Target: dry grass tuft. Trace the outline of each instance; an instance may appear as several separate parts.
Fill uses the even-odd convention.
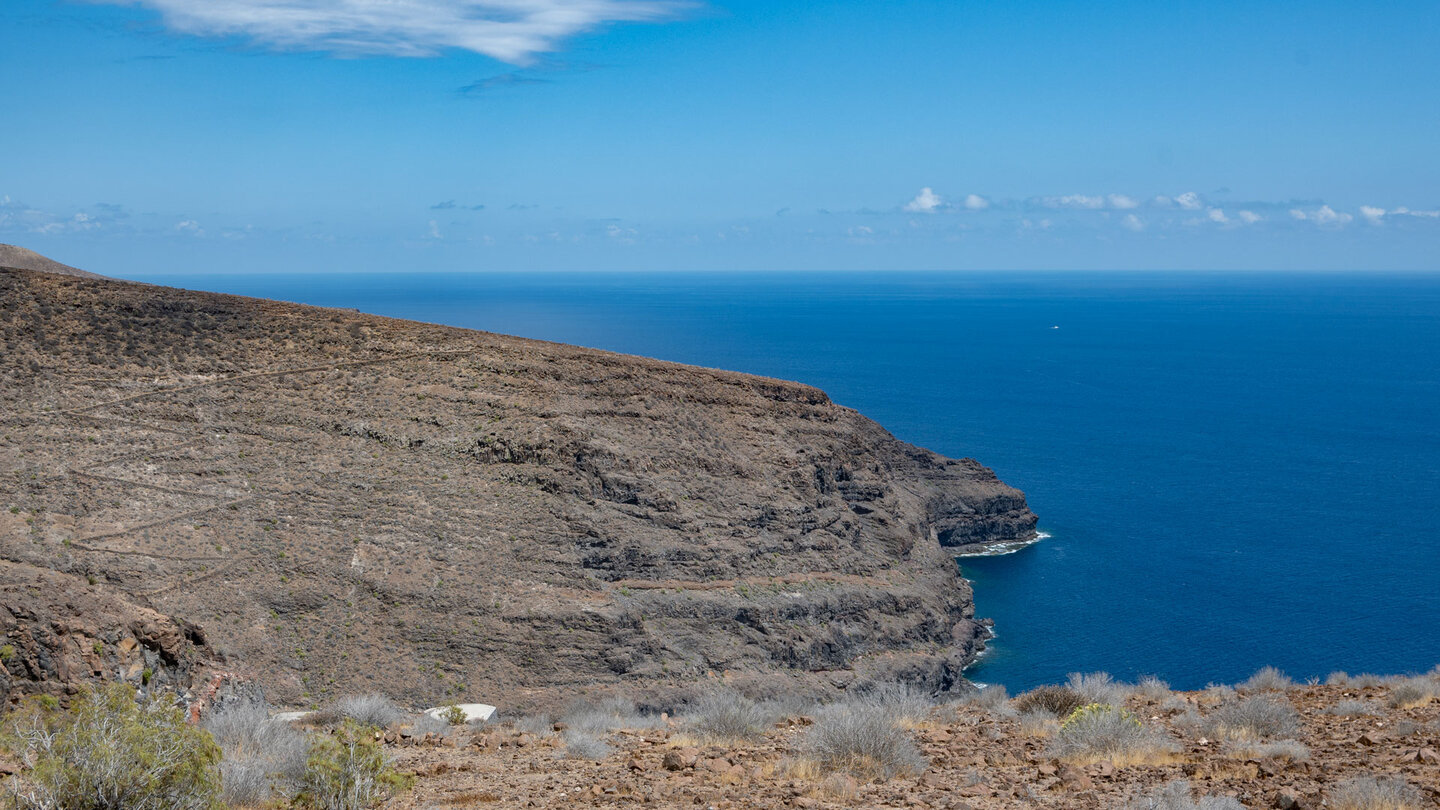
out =
[[[1371,702],[1354,700],[1343,700],[1324,710],[1327,714],[1349,717],[1380,715],[1381,711],[1377,705]]]
[[[1093,673],[1069,673],[1066,686],[1080,695],[1085,704],[1105,704],[1115,706],[1122,706],[1133,690],[1129,685],[1114,681],[1108,673],[1102,672]]]
[[[1246,680],[1237,685],[1240,689],[1248,691],[1284,691],[1294,686],[1294,681],[1282,671],[1272,666],[1264,666]]]
[[[1440,691],[1440,686],[1428,678],[1416,676],[1416,677],[1396,679],[1390,683],[1387,703],[1391,708],[1404,709],[1415,708],[1429,703]]]
[[[1344,781],[1329,795],[1327,805],[1332,810],[1421,810],[1423,802],[1420,792],[1402,779],[1389,777],[1360,777]]]
[[[1224,703],[1204,719],[1200,727],[1205,736],[1232,741],[1249,741],[1292,737],[1301,731],[1298,715],[1288,701],[1278,696],[1257,695],[1238,700],[1234,700]]]
[[[301,787],[310,745],[304,734],[285,723],[271,720],[267,706],[261,701],[222,705],[205,718],[203,725],[221,748],[222,799],[231,806],[258,806],[272,801],[290,799]]]
[[[966,695],[963,700],[965,704],[979,707],[988,713],[1003,716],[1014,716],[1019,713],[1010,705],[1008,692],[1003,685],[996,684],[986,686]]]
[[[800,742],[800,749],[805,758],[814,761],[824,773],[845,772],[864,780],[886,780],[896,776],[912,775],[922,771],[929,765],[894,716],[882,706],[854,703],[840,703],[824,707],[817,715],[815,725],[808,730]]]
[[[1192,790],[1188,781],[1176,780],[1141,796],[1136,797],[1123,806],[1123,810],[1245,810],[1245,806],[1232,797],[1203,796],[1198,801],[1192,798]]]
[[[336,701],[331,708],[336,714],[366,726],[372,726],[383,729],[405,718],[408,714],[391,700],[381,694],[368,694],[368,695],[344,697]]]
[[[1056,718],[1064,718],[1085,704],[1084,697],[1074,690],[1066,686],[1049,685],[1039,687],[1024,693],[1017,697],[1014,704],[1015,709],[1023,715],[1037,711],[1043,711]]]
[[[1051,737],[1060,730],[1060,722],[1058,718],[1048,712],[1039,710],[1032,710],[1019,715],[1019,731],[1023,736],[1036,737]]]
[[[728,688],[718,688],[706,692],[685,710],[686,725],[702,739],[721,742],[738,742],[759,739],[776,719],[770,712],[739,692]]]
[[[1249,741],[1228,742],[1223,750],[1227,756],[1238,759],[1256,759],[1295,762],[1307,761],[1310,757],[1310,748],[1295,740],[1285,739],[1271,742]]]
[[[1161,702],[1174,696],[1169,684],[1155,676],[1145,676],[1140,679],[1133,689],[1133,693],[1150,701]]]

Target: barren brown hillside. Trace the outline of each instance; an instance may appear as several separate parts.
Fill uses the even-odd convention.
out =
[[[379,690],[412,704],[459,698],[511,705],[546,700],[550,689],[628,684],[631,691],[662,690],[725,671],[823,689],[865,678],[902,674],[938,690],[954,686],[986,636],[946,546],[1029,538],[1036,523],[1021,494],[974,461],[948,459],[898,441],[877,425],[806,385],[484,333],[262,300],[17,270],[2,270],[0,284],[0,619],[10,650],[3,665],[10,692],[63,690],[68,682],[93,678],[153,678],[183,686],[221,670],[262,683],[274,703],[307,705],[339,693]]]

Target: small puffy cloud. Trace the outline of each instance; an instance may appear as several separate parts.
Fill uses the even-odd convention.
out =
[[[929,187],[923,187],[917,196],[904,206],[904,211],[922,213],[933,213],[943,205],[943,199]]]
[[[1219,224],[1228,224],[1230,221],[1223,209],[1217,208],[1212,208],[1207,211],[1207,216],[1210,221]]]
[[[1192,191],[1183,193],[1174,197],[1174,203],[1184,210],[1198,210],[1204,206],[1198,194]]]
[[[969,210],[983,210],[989,208],[991,204],[989,200],[982,196],[973,193],[967,195],[964,200],[964,207]]]
[[[638,236],[638,230],[634,228],[624,227],[615,224],[611,224],[606,227],[606,237],[620,244],[635,244]]]
[[[184,233],[188,233],[195,236],[203,236],[204,232],[203,227],[197,221],[190,219],[186,219],[179,222],[174,226],[176,231]]]
[[[1262,221],[1263,217],[1249,210],[1240,210],[1237,214],[1237,216],[1244,224],[1249,225]]]
[[[564,39],[608,23],[654,21],[673,17],[692,4],[679,0],[89,0],[96,3],[140,5],[158,12],[166,26],[179,33],[212,37],[241,37],[281,50],[322,51],[348,55],[433,56],[448,50],[467,50],[510,63],[526,63],[536,54],[555,50]]]
[[[1108,194],[1107,199],[1110,207],[1119,210],[1125,210],[1137,208],[1140,204],[1137,200],[1127,195],[1121,194]]]
[[[439,240],[444,238],[436,220],[429,220],[428,225],[428,229],[426,237],[430,239]]]
[[[1348,213],[1338,212],[1327,205],[1322,205],[1318,209],[1308,212],[1302,209],[1294,208],[1290,210],[1290,216],[1299,221],[1309,221],[1321,226],[1336,227],[1341,227],[1353,221],[1354,217]]]
[[[1136,232],[1140,232],[1146,229],[1146,223],[1140,217],[1133,213],[1125,215],[1120,224],[1127,229]]]

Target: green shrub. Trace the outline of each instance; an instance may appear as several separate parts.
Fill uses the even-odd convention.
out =
[[[301,805],[319,810],[358,810],[375,806],[400,789],[408,789],[414,778],[396,772],[376,737],[378,729],[347,719],[333,735],[319,736],[311,745],[303,781],[304,787],[297,799]]]
[[[166,810],[213,810],[220,807],[220,750],[208,733],[187,724],[181,707],[156,697],[137,703],[135,690],[125,684],[113,684],[78,695],[68,713],[47,706],[37,700],[27,701],[9,717],[4,730],[4,745],[18,756],[26,770],[17,779],[12,797],[16,806],[30,810],[122,810],[133,808],[162,808]]]
[[[447,723],[453,726],[460,726],[465,724],[468,718],[467,713],[457,704],[453,704],[444,708],[440,715]]]

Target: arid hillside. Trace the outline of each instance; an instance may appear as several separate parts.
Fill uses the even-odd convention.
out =
[[[582,688],[624,687],[632,696],[684,687],[711,675],[783,680],[789,689],[827,690],[865,679],[903,676],[938,691],[954,686],[987,635],[946,547],[1030,538],[1036,522],[1023,497],[974,460],[951,460],[898,441],[878,425],[806,385],[580,348],[299,305],[22,270],[0,270],[0,629],[0,675],[8,692],[61,691],[74,680],[123,678],[197,687],[221,672],[261,683],[275,704],[310,705],[337,694],[382,691],[412,706],[462,698],[508,706],[539,704]]]

